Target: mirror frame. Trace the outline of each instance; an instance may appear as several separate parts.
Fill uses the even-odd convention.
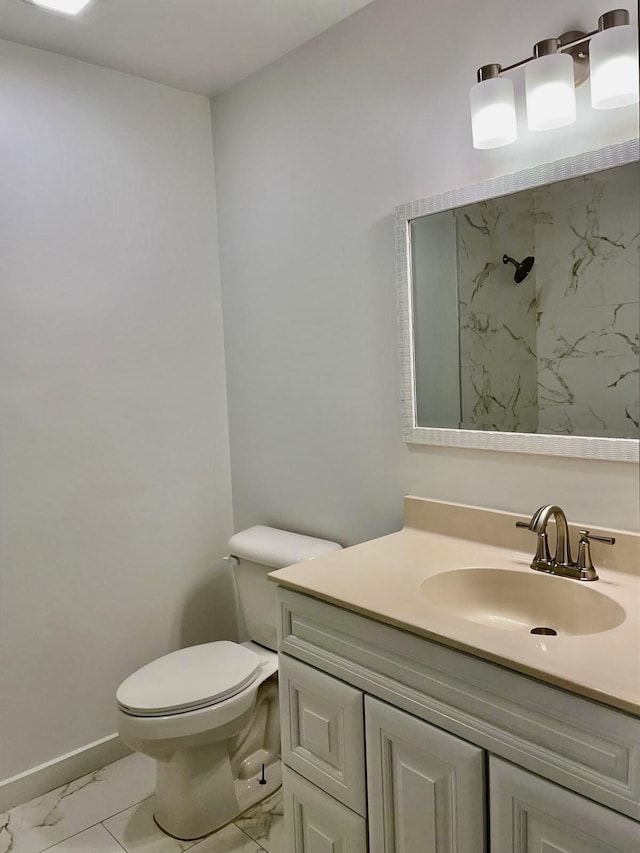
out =
[[[401,418],[403,439],[410,444],[430,445],[631,462],[638,462],[640,440],[634,439],[523,433],[427,427],[418,426],[416,408],[413,311],[412,306],[411,233],[410,224],[413,219],[446,210],[634,162],[639,160],[639,138],[634,138],[625,142],[545,164],[398,206],[395,210],[396,273],[401,373]]]

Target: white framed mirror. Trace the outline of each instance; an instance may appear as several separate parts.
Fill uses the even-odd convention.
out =
[[[640,434],[640,372],[639,339],[640,309],[640,177],[638,138],[396,207],[396,239],[403,438],[411,443],[637,462]]]

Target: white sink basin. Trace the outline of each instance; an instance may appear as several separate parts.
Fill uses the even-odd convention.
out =
[[[489,568],[465,568],[445,572],[430,577],[421,584],[421,593],[430,604],[461,618],[498,629],[510,631],[572,635],[595,634],[615,628],[625,620],[626,614],[622,607],[606,595],[594,589],[592,584],[547,575]]]

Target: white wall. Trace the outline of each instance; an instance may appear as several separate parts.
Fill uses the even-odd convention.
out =
[[[119,682],[137,667],[174,647],[225,635],[235,627],[229,620],[227,576],[217,565],[231,530],[230,478],[209,101],[131,77],[4,41],[0,43],[0,499],[0,781],[116,731],[113,694]]]
[[[393,209],[397,204],[629,138],[638,132],[635,108],[599,113],[587,108],[585,87],[579,93],[579,120],[574,126],[545,134],[530,134],[522,127],[518,144],[488,152],[475,151],[471,144],[468,96],[478,66],[495,61],[509,64],[529,55],[535,41],[571,29],[592,29],[603,10],[600,0],[487,0],[481,4],[460,0],[376,0],[348,19],[213,101],[213,113],[236,529],[260,520],[352,543],[390,531],[401,524],[402,494],[409,493],[528,513],[548,501],[561,503],[571,519],[637,530],[639,526],[638,469],[636,465],[409,446],[401,442],[397,349]],[[513,76],[522,88],[522,71]]]

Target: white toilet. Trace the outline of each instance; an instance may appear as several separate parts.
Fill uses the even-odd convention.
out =
[[[213,832],[277,789],[281,783],[277,676],[276,586],[266,578],[269,571],[340,549],[337,543],[257,525],[233,536],[229,542],[242,620],[252,640],[241,644],[228,641],[213,642],[176,651],[151,662],[125,680],[117,690],[119,734],[128,746],[157,760],[155,819],[162,830],[179,839],[192,840]]]

